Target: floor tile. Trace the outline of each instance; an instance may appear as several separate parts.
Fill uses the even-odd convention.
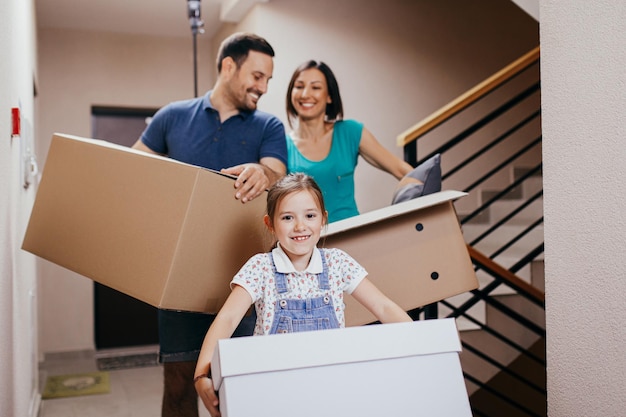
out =
[[[160,416],[163,379],[162,365],[152,366],[109,371],[111,389],[109,394],[91,395],[76,397],[42,400],[38,417],[156,417]],[[40,387],[44,387],[48,375],[62,375],[97,371],[96,353],[92,351],[75,352],[56,354],[47,354],[44,361],[40,366]],[[200,417],[209,417],[209,414],[200,403]]]

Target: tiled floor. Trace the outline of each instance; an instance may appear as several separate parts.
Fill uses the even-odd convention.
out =
[[[161,366],[144,367],[109,371],[110,381],[110,393],[106,394],[81,396],[76,397],[42,400],[38,417],[160,417],[163,378]],[[46,355],[44,362],[40,366],[40,385],[42,391],[48,376],[93,372],[98,371],[95,351],[82,351],[67,353]],[[200,417],[209,417],[208,413],[200,403]]]

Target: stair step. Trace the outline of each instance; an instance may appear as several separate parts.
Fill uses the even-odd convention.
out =
[[[522,205],[529,198],[534,196],[543,189],[543,180],[540,172],[525,179],[523,183],[513,189],[476,216],[469,222],[462,225],[462,231],[466,242],[470,243],[480,236],[494,224]],[[475,249],[490,257],[504,245],[513,240],[531,224],[535,222],[543,216],[543,198],[541,197],[534,201],[496,230],[474,245]],[[544,241],[543,225],[541,224],[516,241],[510,248],[492,259],[504,268],[509,269]],[[543,254],[540,254],[534,261],[517,271],[515,275],[531,285],[536,281],[543,280]],[[472,307],[467,313],[481,324],[487,321],[487,309],[485,303],[481,301]],[[472,331],[481,327],[463,316],[456,319],[459,331]],[[479,269],[476,273],[480,289],[493,282],[493,276]],[[483,190],[478,194],[481,205],[501,193],[501,190]],[[515,290],[503,284],[498,287],[489,294],[495,296],[506,296],[516,294]],[[460,306],[471,297],[472,293],[463,293],[447,300],[451,305]],[[527,174],[533,168],[519,167],[514,167],[511,172],[511,179],[515,180]],[[451,310],[440,304],[439,309],[439,317],[445,317],[450,314]],[[470,212],[463,214],[459,211],[460,220]],[[538,279],[535,275],[541,275]]]
[[[500,264],[508,268],[513,264],[510,260],[514,259],[518,260],[526,255],[544,241],[544,234],[543,225],[539,225],[522,237],[503,253],[493,259]],[[479,251],[488,256],[490,256],[525,230],[527,228],[522,225],[507,225],[501,226],[489,235],[473,245]],[[471,243],[487,229],[484,225],[466,224],[462,226],[462,231],[466,242]],[[539,259],[543,259],[541,254]]]
[[[516,273],[517,276],[526,282],[531,283],[535,281],[532,275],[538,273],[537,269],[541,269],[542,272],[543,261],[534,261],[531,264],[526,266]],[[485,302],[480,301],[467,312],[470,316],[482,324],[486,323],[487,317]],[[480,326],[466,318],[460,317],[456,319],[457,325],[459,331],[477,330]],[[471,298],[473,294],[466,292],[447,299],[445,300],[456,307],[460,306]],[[479,288],[482,289],[493,281],[493,277],[483,271],[478,270],[476,274],[479,282]],[[508,286],[503,284],[499,286],[489,294],[493,296],[512,295],[517,293]],[[447,317],[453,311],[440,303],[438,309],[439,317]],[[535,263],[541,264],[541,268],[536,267]]]
[[[516,166],[514,167],[513,168],[513,179],[516,180],[527,174],[529,172],[535,168],[528,167],[524,167]],[[530,177],[528,178],[541,178],[542,176],[542,169],[541,169],[536,173]]]
[[[505,194],[501,196],[501,200],[522,200],[530,197],[543,189],[543,180],[541,176],[531,176],[524,180],[520,185],[515,187]],[[491,190],[487,189],[481,191],[481,204],[484,204],[502,192],[501,190]]]
[[[531,176],[525,180],[522,184],[523,190],[523,195],[525,198],[529,197],[542,190],[543,190],[543,176]]]
[[[546,368],[524,355],[519,355],[507,365],[510,372],[499,372],[491,378],[485,378],[492,390],[479,390],[471,393],[470,400],[473,409],[480,410],[480,415],[518,417],[531,415],[540,416],[547,416],[547,401],[545,393],[531,387],[512,375],[520,375],[525,381],[529,381],[536,386],[545,390],[546,384]],[[476,361],[471,362],[466,354],[461,360],[465,372],[470,367],[472,376],[477,372],[484,371],[485,365]],[[529,347],[529,352],[538,357],[545,358],[545,339],[539,339]],[[494,393],[506,393],[510,401],[503,401],[504,396],[494,395]],[[519,404],[523,406],[524,412],[518,407],[511,406],[512,404]]]
[[[543,199],[539,198],[530,204],[509,220],[508,220],[506,224],[513,225],[527,225],[531,224],[543,216]],[[504,200],[492,204],[488,209],[488,213],[489,223],[494,223],[501,220],[520,207],[525,202],[522,200]]]
[[[524,203],[527,199],[532,197],[542,190],[543,184],[542,177],[538,177],[532,176],[527,179],[519,186],[514,188],[506,194],[500,197],[500,199],[492,204],[471,220],[471,224],[493,224],[509,214]],[[543,199],[539,198],[515,216],[510,222],[522,223],[535,221],[543,215]],[[502,192],[499,190],[484,190],[480,192],[480,205],[485,204]],[[463,213],[458,217],[463,218]]]

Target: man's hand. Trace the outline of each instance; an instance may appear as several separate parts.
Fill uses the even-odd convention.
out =
[[[219,400],[214,389],[212,379],[208,378],[202,378],[195,382],[195,386],[196,390],[204,405],[209,412],[212,417],[221,417],[221,413],[219,409]]]
[[[269,168],[266,167],[260,164],[249,163],[227,168],[221,170],[223,173],[237,176],[234,186],[236,190],[235,198],[241,200],[242,203],[253,200],[261,194],[271,185],[271,181],[268,175]]]

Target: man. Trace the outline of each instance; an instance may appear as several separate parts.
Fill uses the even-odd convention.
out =
[[[218,78],[214,87],[204,97],[171,103],[159,110],[133,147],[146,152],[169,156],[174,159],[237,176],[234,184],[235,198],[244,203],[260,195],[286,172],[286,148],[284,127],[276,117],[256,110],[258,100],[266,91],[273,72],[273,48],[263,38],[247,33],[236,33],[223,41],[217,56]],[[198,417],[198,401],[193,382],[193,375],[204,336],[215,315],[159,310],[159,330],[160,360],[164,366],[164,386],[162,417]],[[235,334],[239,336],[253,334],[254,316],[243,320]],[[220,240],[227,237],[215,236]]]

